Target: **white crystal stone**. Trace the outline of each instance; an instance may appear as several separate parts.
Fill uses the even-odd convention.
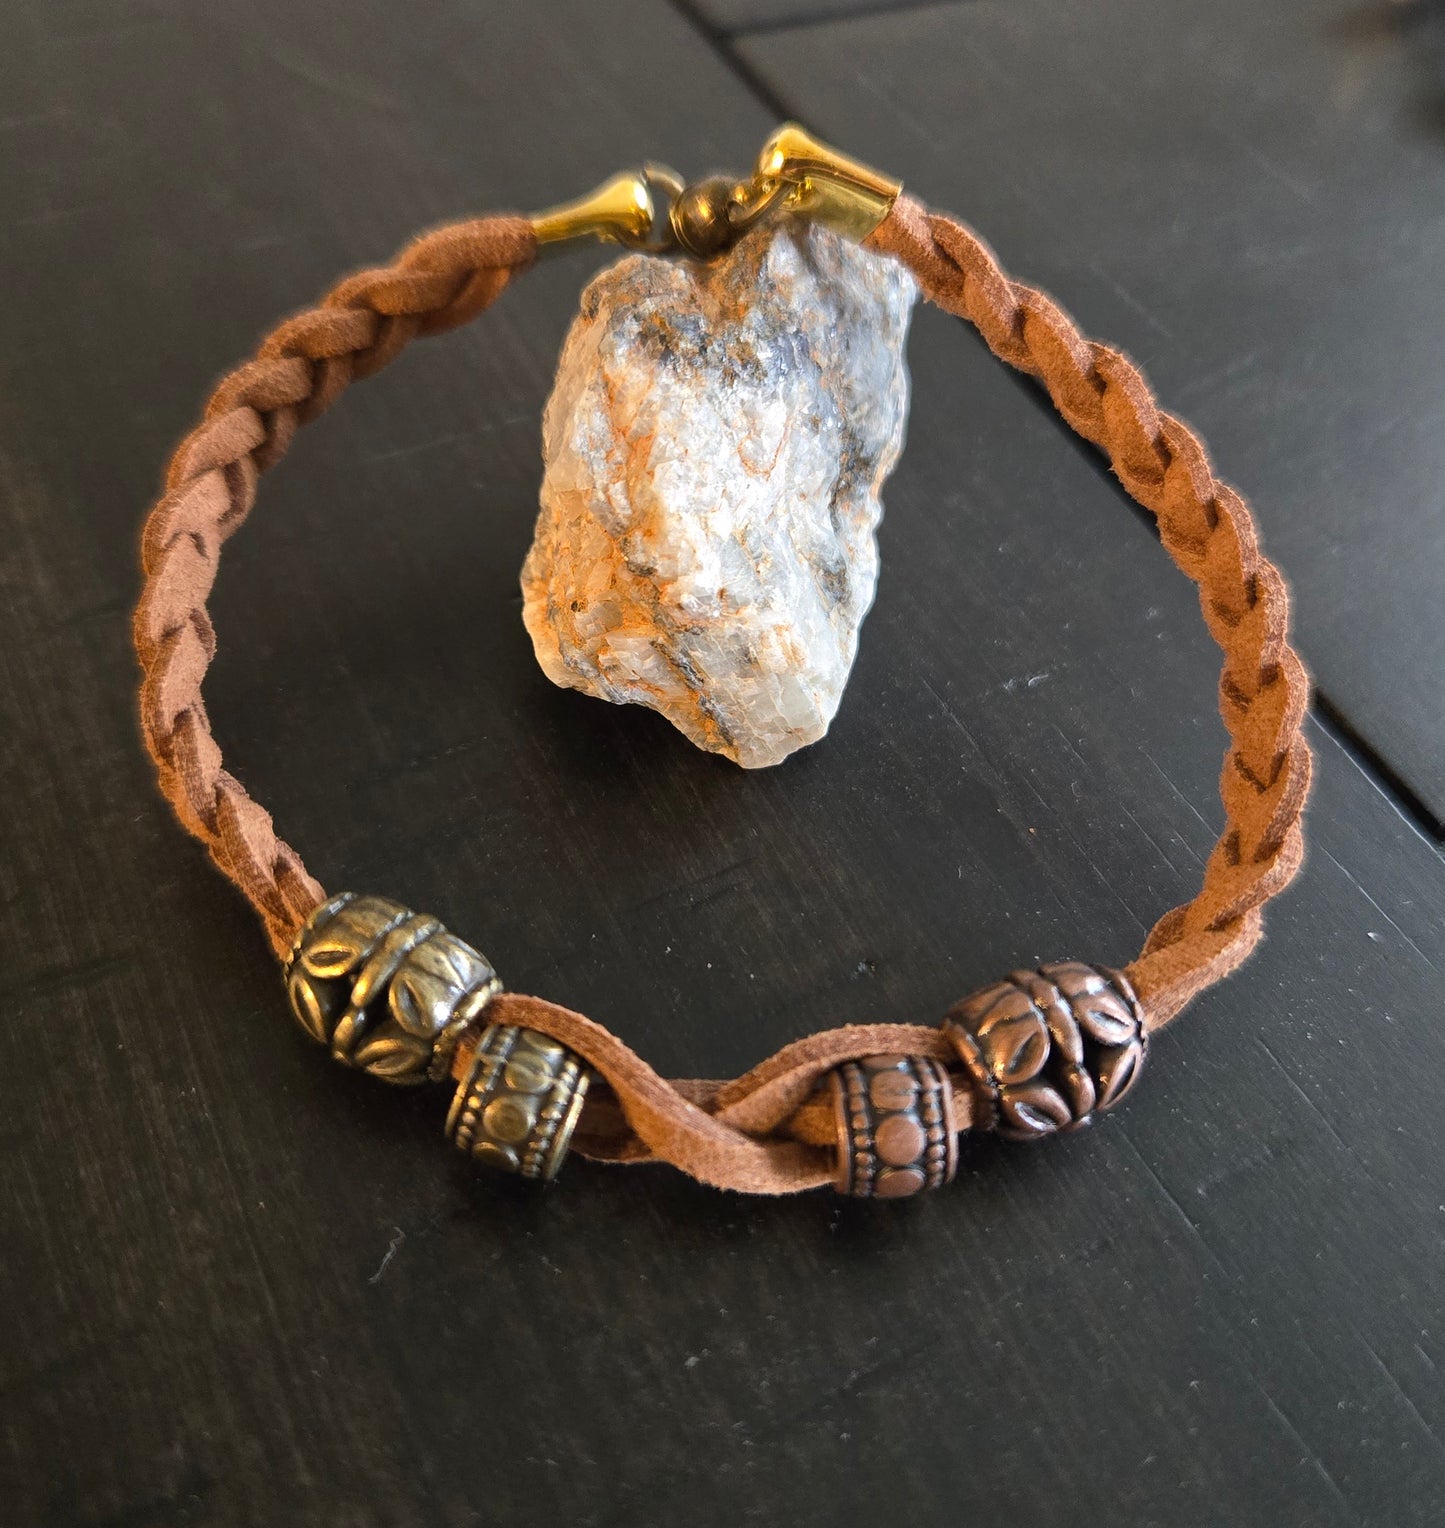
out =
[[[658,710],[695,743],[748,767],[768,766],[823,736],[836,713],[877,583],[880,488],[902,449],[908,398],[904,345],[917,287],[902,268],[818,228],[786,224],[750,233],[724,261],[707,266],[637,255],[623,259],[589,283],[563,349],[543,425],[545,472],[535,538],[523,569],[524,619],[542,668],[552,681],[617,703],[637,702]]]

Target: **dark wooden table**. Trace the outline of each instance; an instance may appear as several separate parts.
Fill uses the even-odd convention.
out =
[[[1421,12],[1335,0],[879,5],[754,0],[320,5],[284,0],[0,0],[0,791],[0,949],[9,1000],[0,1035],[0,1523],[22,1525],[864,1524],[1436,1525],[1445,1520],[1445,859],[1445,487],[1445,94]],[[209,381],[342,269],[388,254],[418,226],[490,207],[545,205],[641,158],[739,167],[785,111],[975,223],[1009,265],[1136,356],[1248,496],[1298,592],[1300,636],[1319,682],[1310,862],[1253,963],[1166,1033],[1130,1106],[1086,1134],[1037,1149],[971,1144],[953,1190],[907,1207],[735,1200],[661,1170],[575,1164],[541,1197],[449,1162],[435,1093],[397,1094],[328,1066],[292,1026],[251,914],[171,822],[138,747],[128,629],[139,513]],[[956,322],[919,314],[910,449],[889,489],[881,586],[844,707],[826,743],[757,775],[696,752],[658,718],[552,690],[532,662],[515,581],[536,505],[539,413],[579,283],[598,260],[584,254],[538,269],[475,328],[418,351],[308,433],[228,552],[214,604],[223,649],[207,691],[228,759],[329,886],[376,889],[436,913],[492,954],[507,980],[604,1018],[670,1075],[728,1075],[812,1027],[886,1017],[931,1022],[956,996],[1018,964],[1070,954],[1122,963],[1159,912],[1192,892],[1217,822],[1216,662],[1192,593],[1098,461]]]

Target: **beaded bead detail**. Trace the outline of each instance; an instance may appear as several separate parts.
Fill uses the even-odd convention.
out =
[[[449,1140],[474,1159],[530,1179],[551,1180],[560,1168],[582,1109],[590,1075],[574,1053],[537,1031],[518,1026],[495,1024],[486,1027],[457,1090],[445,1125]]]
[[[897,1055],[884,1055],[843,1063],[830,1075],[838,1133],[838,1169],[834,1187],[846,1195],[863,1198],[906,1198],[950,1181],[956,1169],[957,1154],[952,1087],[945,1069],[930,1059]]]

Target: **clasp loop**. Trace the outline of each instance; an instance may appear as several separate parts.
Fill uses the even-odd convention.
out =
[[[861,243],[886,219],[902,189],[902,184],[818,141],[796,123],[788,123],[776,130],[763,147],[754,170],[753,186],[781,183],[787,190],[783,208],[788,212],[818,221],[852,242]]]
[[[733,247],[746,232],[772,215],[800,216],[825,225],[845,238],[862,243],[886,217],[901,190],[901,185],[815,139],[796,124],[786,124],[773,133],[761,151],[751,177],[743,181],[717,175],[686,185],[675,171],[655,164],[616,176],[585,197],[534,216],[531,220],[538,245],[547,246],[594,237],[653,254],[678,254],[700,261],[714,260]]]

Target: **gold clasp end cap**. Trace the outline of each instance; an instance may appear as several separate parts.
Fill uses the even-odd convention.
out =
[[[593,238],[622,244],[630,248],[648,249],[659,243],[667,225],[667,206],[680,194],[683,184],[681,177],[664,166],[649,165],[641,169],[619,173],[584,196],[533,215],[529,218],[539,248]],[[667,202],[659,210],[656,193],[661,191]]]
[[[787,208],[819,222],[855,242],[861,243],[886,219],[902,189],[902,184],[820,141],[796,123],[785,123],[770,136],[760,153],[754,173],[755,183],[783,183],[793,188],[787,199]]]

